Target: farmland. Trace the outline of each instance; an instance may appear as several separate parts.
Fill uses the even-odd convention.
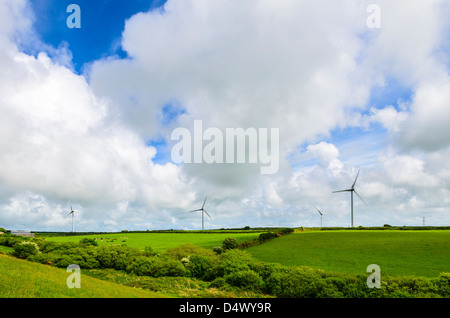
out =
[[[345,273],[365,273],[368,265],[373,264],[379,265],[383,273],[389,275],[408,275],[413,276],[436,277],[442,272],[450,272],[450,230],[414,231],[356,231],[321,231],[299,232],[273,240],[264,244],[247,249],[248,252],[256,258],[268,262],[274,262],[289,266],[307,266],[320,269]]]
[[[163,232],[161,233],[119,233],[75,236],[52,236],[44,238],[49,241],[60,242],[78,242],[84,238],[91,238],[95,239],[99,246],[106,245],[123,245],[140,249],[150,246],[154,251],[162,251],[188,243],[197,245],[204,248],[211,249],[216,246],[221,246],[223,240],[229,237],[233,237],[240,243],[257,239],[260,233],[256,232],[226,233],[218,232],[194,233],[190,232],[172,233]]]
[[[0,265],[5,273],[14,273],[4,277],[3,281],[18,288],[0,290],[0,297],[67,297],[75,293],[64,288],[66,273],[60,270],[71,264],[78,264],[88,280],[95,277],[92,287],[105,281],[114,284],[102,289],[118,289],[105,295],[120,294],[121,286],[148,290],[172,297],[245,297],[357,298],[376,297],[450,297],[450,276],[449,272],[450,230],[407,231],[381,230],[299,231],[292,233],[292,229],[278,229],[278,232],[251,231],[165,232],[104,233],[85,235],[40,235],[36,238],[22,238],[15,236],[1,237],[0,242],[3,252],[12,255],[0,258]],[[380,289],[368,288],[366,284],[367,274],[366,269],[369,264],[379,264],[382,275],[382,285]],[[51,285],[45,295],[33,290],[34,286]],[[91,297],[90,290],[78,297]],[[59,290],[51,289],[58,284],[63,286]],[[35,283],[22,285],[25,280]],[[59,283],[52,284],[53,276]],[[233,246],[228,245],[230,239],[234,241]],[[131,291],[125,288],[125,295]],[[12,256],[23,259],[17,261]]]

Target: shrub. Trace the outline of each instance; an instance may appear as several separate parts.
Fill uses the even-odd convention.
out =
[[[35,262],[48,265],[54,265],[57,258],[55,255],[51,254],[41,253],[37,253],[39,254],[29,255],[26,259],[29,261]]]
[[[144,252],[145,256],[153,256],[157,254],[152,248],[151,246],[147,246],[144,248]]]
[[[325,283],[318,271],[305,267],[295,267],[288,270],[275,271],[266,280],[267,291],[272,294],[278,297],[291,298],[311,298],[315,297],[322,292],[325,287]]]
[[[249,266],[257,261],[249,254],[241,250],[235,249],[231,249],[233,250],[228,250],[221,255],[220,263],[218,269],[218,276],[223,276],[234,272],[252,269]]]
[[[223,288],[228,286],[228,284],[225,279],[224,277],[217,277],[210,283],[209,287],[212,288]]]
[[[39,253],[38,247],[36,243],[27,241],[23,241],[25,242],[16,243],[14,246],[14,250],[13,255],[19,258],[25,259],[26,258],[31,255],[35,255]]]
[[[126,271],[134,274],[140,276],[150,276],[154,277],[171,276],[185,276],[186,272],[185,268],[180,261],[165,257],[165,258],[155,256],[151,257],[140,256],[135,259],[131,264],[127,266]]]
[[[266,242],[267,241],[278,236],[276,233],[270,232],[264,232],[266,233],[261,233],[258,238],[260,243]]]
[[[67,253],[67,251],[73,248],[75,248],[79,246],[79,244],[74,242],[43,242],[39,250],[43,253],[63,254]]]
[[[28,240],[25,238],[12,235],[2,235],[0,238],[0,245],[6,246],[9,247],[14,247],[14,245],[22,242]]]
[[[84,238],[80,240],[80,245],[83,246],[98,246],[98,244],[96,240],[92,238]]]
[[[218,263],[217,259],[201,255],[194,255],[189,258],[189,262],[186,264],[186,268],[190,273],[192,277],[198,278],[207,281],[211,281],[217,277],[217,273]]]
[[[239,244],[237,240],[234,238],[227,238],[223,241],[222,246],[224,250],[233,249],[237,248]]]
[[[141,251],[135,248],[124,246],[102,246],[97,249],[97,259],[99,263],[101,268],[112,268],[120,270],[125,270],[132,260],[137,257],[144,255]]]
[[[219,246],[217,246],[213,248],[213,251],[218,255],[222,254],[223,250],[223,248]]]
[[[252,270],[243,270],[234,272],[224,276],[225,281],[231,285],[247,290],[262,290],[264,286],[264,282],[262,278],[257,273]]]
[[[450,273],[441,273],[438,278],[436,284],[436,285],[438,288],[438,293],[444,297],[450,297]]]

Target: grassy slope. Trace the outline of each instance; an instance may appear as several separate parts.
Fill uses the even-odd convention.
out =
[[[379,264],[382,274],[432,277],[436,277],[442,272],[450,272],[450,231],[439,231],[324,231],[296,233],[281,237],[261,245],[247,249],[253,256],[263,261],[280,263],[286,265],[303,265],[338,272],[366,274],[366,269],[369,264]]]
[[[83,238],[87,237],[92,238],[104,238],[103,241],[97,239],[98,245],[125,244],[128,246],[142,249],[148,246],[157,251],[179,246],[186,243],[191,243],[209,249],[218,246],[222,246],[223,240],[229,237],[235,237],[239,242],[250,241],[259,237],[259,233],[174,233],[116,233],[114,234],[103,234],[83,236],[60,236],[46,237],[45,239],[49,241],[68,242],[78,242]],[[112,242],[107,242],[106,238],[115,238],[116,240]]]
[[[66,282],[71,273],[68,273],[64,270],[49,266],[39,264],[17,259],[6,255],[0,254],[0,298],[64,298],[68,297],[85,298],[153,298],[164,297],[164,295],[139,289],[124,286],[104,281],[87,276],[81,270],[81,288],[75,288],[71,289],[67,287]]]

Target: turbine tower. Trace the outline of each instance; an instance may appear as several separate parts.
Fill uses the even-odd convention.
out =
[[[323,214],[316,206],[316,208],[320,215],[321,225],[322,228],[322,218]]]
[[[72,214],[72,233],[74,233],[74,215],[75,211],[73,209],[71,204],[70,203],[71,213],[70,211],[68,215]]]
[[[354,188],[359,175],[360,170],[359,170],[355,179],[350,189],[346,189],[337,191],[333,191],[332,193],[345,192],[350,192],[351,194],[351,225],[352,229],[354,227],[353,218],[353,193],[355,193],[363,202],[366,206],[368,206],[367,205],[363,199],[361,197],[356,191],[355,188]]]
[[[204,213],[206,213],[210,219],[212,219],[208,213],[204,209],[204,208],[206,201],[207,197],[206,196],[203,204],[201,208],[199,209],[193,210],[188,212],[196,212],[201,211],[202,213],[202,232],[204,229]]]

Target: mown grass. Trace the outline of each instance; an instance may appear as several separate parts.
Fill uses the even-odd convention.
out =
[[[222,246],[223,240],[229,237],[233,237],[240,243],[246,241],[251,241],[258,238],[260,233],[191,233],[188,232],[184,233],[124,233],[102,234],[79,236],[57,236],[45,237],[45,240],[59,242],[78,242],[84,238],[95,238],[99,246],[118,244],[141,249],[149,246],[156,251],[162,251],[188,243],[194,244],[204,248],[211,249],[216,246]]]
[[[81,288],[68,288],[66,281],[70,274],[64,270],[57,268],[14,258],[6,255],[0,254],[0,298],[105,298],[152,298],[167,297],[163,294],[116,284],[84,275],[81,271]]]
[[[401,275],[431,277],[437,277],[441,272],[450,272],[450,231],[446,230],[414,231],[359,231],[321,231],[301,232],[287,235],[246,250],[256,258],[268,262],[278,263],[290,266],[308,266],[314,268],[337,272],[359,274],[365,274],[368,264],[379,264],[382,274],[397,276]]]

